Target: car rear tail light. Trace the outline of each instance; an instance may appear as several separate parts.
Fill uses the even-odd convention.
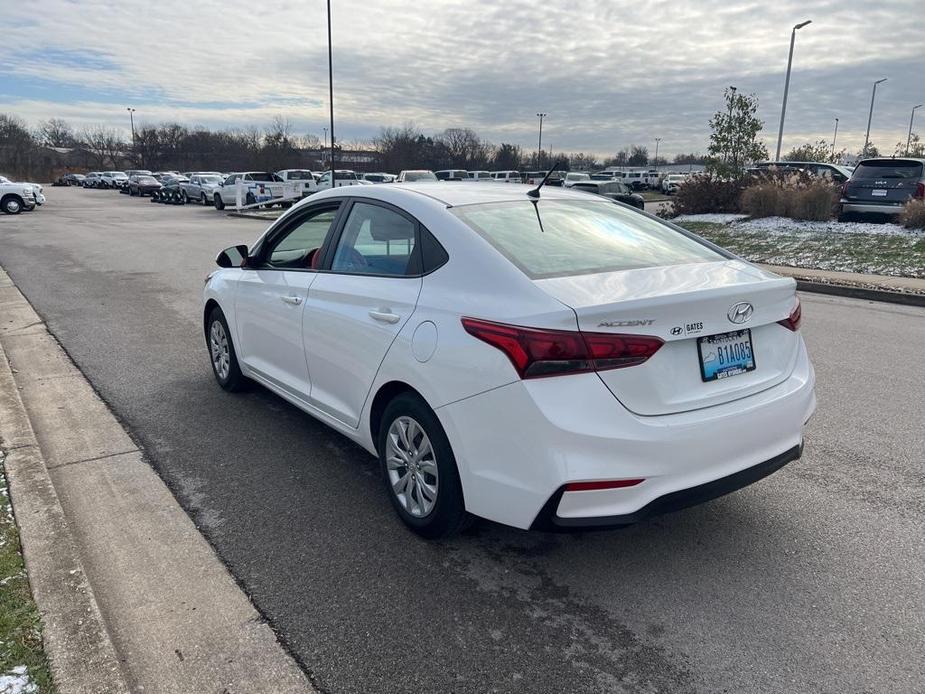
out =
[[[627,479],[604,481],[578,482],[574,482],[566,484],[565,489],[566,492],[580,491],[592,491],[612,489],[623,488],[635,486],[645,481],[643,477],[636,479]]]
[[[925,199],[925,183],[919,182],[916,187],[916,191],[913,198],[920,199]]]
[[[465,330],[475,337],[501,350],[510,360],[522,379],[614,369],[641,364],[657,352],[664,342],[659,337],[540,329],[509,325],[463,317],[462,323]]]
[[[797,298],[795,307],[792,310],[789,316],[785,319],[778,321],[779,324],[793,331],[797,331],[800,327],[801,323],[801,304],[799,298]]]

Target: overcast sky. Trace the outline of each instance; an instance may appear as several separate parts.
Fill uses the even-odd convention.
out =
[[[774,155],[791,26],[809,18],[814,23],[798,32],[783,148],[822,138],[831,139],[835,116],[840,118],[838,142],[856,151],[863,143],[873,80],[889,77],[878,89],[871,141],[890,154],[896,142],[905,139],[912,105],[925,102],[925,47],[921,0],[644,0],[633,4],[612,0],[333,0],[335,112],[338,140],[372,138],[381,126],[411,121],[429,133],[449,127],[471,127],[488,140],[536,148],[537,111],[549,113],[544,125],[544,148],[610,154],[633,142],[654,147],[654,137],[662,137],[661,154],[706,150],[709,116],[722,105],[722,89],[728,85],[759,94],[766,145]],[[266,126],[276,114],[290,119],[297,132],[321,134],[327,123],[327,43],[324,0],[114,2],[107,0],[3,2],[0,48],[0,108],[31,123],[57,116],[79,126],[103,122],[128,130],[127,105],[137,108],[136,124],[171,120],[214,127]],[[917,130],[925,134],[924,108]]]

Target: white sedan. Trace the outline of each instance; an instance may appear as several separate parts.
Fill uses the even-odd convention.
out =
[[[339,188],[321,191],[290,209],[249,248],[242,245],[222,251],[204,289],[203,320],[214,376],[224,389],[235,392],[253,380],[360,444],[380,460],[386,490],[401,520],[424,537],[452,534],[475,515],[520,528],[564,528],[624,525],[715,497],[754,482],[801,456],[804,425],[815,409],[814,374],[799,330],[801,314],[794,281],[768,273],[677,227],[621,204],[558,188],[544,188],[536,199],[525,185],[493,186],[444,183]]]

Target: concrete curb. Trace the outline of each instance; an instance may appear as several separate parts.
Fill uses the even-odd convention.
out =
[[[272,222],[279,218],[287,210],[280,210],[278,214],[264,214],[232,211],[226,213],[226,216],[248,219],[252,219],[267,222]]]
[[[797,279],[797,288],[801,291],[811,292],[844,297],[913,306],[925,307],[925,295],[919,294],[894,292],[846,285],[828,284]]]
[[[31,306],[0,268],[0,360],[5,368],[0,386],[0,421],[10,474],[13,505],[27,549],[26,562],[38,606],[48,629],[48,652],[60,691],[81,694],[140,692],[166,694],[200,692],[311,694],[313,687],[152,467],[104,402],[48,330]],[[34,513],[26,503],[36,496],[41,504]],[[69,539],[49,547],[65,528]]]
[[[761,264],[761,267],[777,274],[794,278],[799,290],[865,300],[893,303],[914,306],[925,306],[925,279],[871,275]]]
[[[24,407],[5,353],[0,345],[0,447],[5,453],[4,466],[9,483],[11,499],[20,533],[25,563],[33,595],[42,618],[44,644],[58,691],[64,694],[119,694],[131,691],[122,672],[117,654],[94,594],[80,560],[78,548],[53,485]]]

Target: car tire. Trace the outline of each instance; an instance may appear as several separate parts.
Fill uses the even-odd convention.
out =
[[[843,223],[846,222],[852,222],[856,221],[856,217],[854,213],[846,212],[840,212],[838,216],[838,221]]]
[[[256,203],[256,199],[254,195],[251,193],[247,193],[246,198],[245,204],[248,205],[252,205]]]
[[[222,310],[217,305],[210,313],[206,326],[206,340],[213,372],[215,378],[220,387],[229,392],[239,392],[247,386],[247,380],[241,372],[228,325]]]
[[[200,198],[200,202],[202,206],[206,206],[208,205],[208,201],[206,196],[204,192],[202,192]]]
[[[190,198],[187,192],[185,190],[182,192],[183,204],[190,204]]]
[[[213,204],[216,210],[222,211],[225,206],[223,200],[219,194],[215,194],[213,197]]]
[[[456,461],[446,434],[436,415],[423,399],[415,393],[405,392],[395,397],[384,409],[378,436],[378,447],[381,472],[389,499],[401,519],[407,527],[420,536],[430,539],[445,537],[458,533],[472,520],[466,511]],[[409,470],[409,456],[423,455],[414,464],[415,470]],[[412,486],[401,487],[404,480],[408,480]]]
[[[15,215],[20,213],[25,207],[24,200],[17,195],[11,194],[4,197],[0,202],[0,210],[9,215]]]

